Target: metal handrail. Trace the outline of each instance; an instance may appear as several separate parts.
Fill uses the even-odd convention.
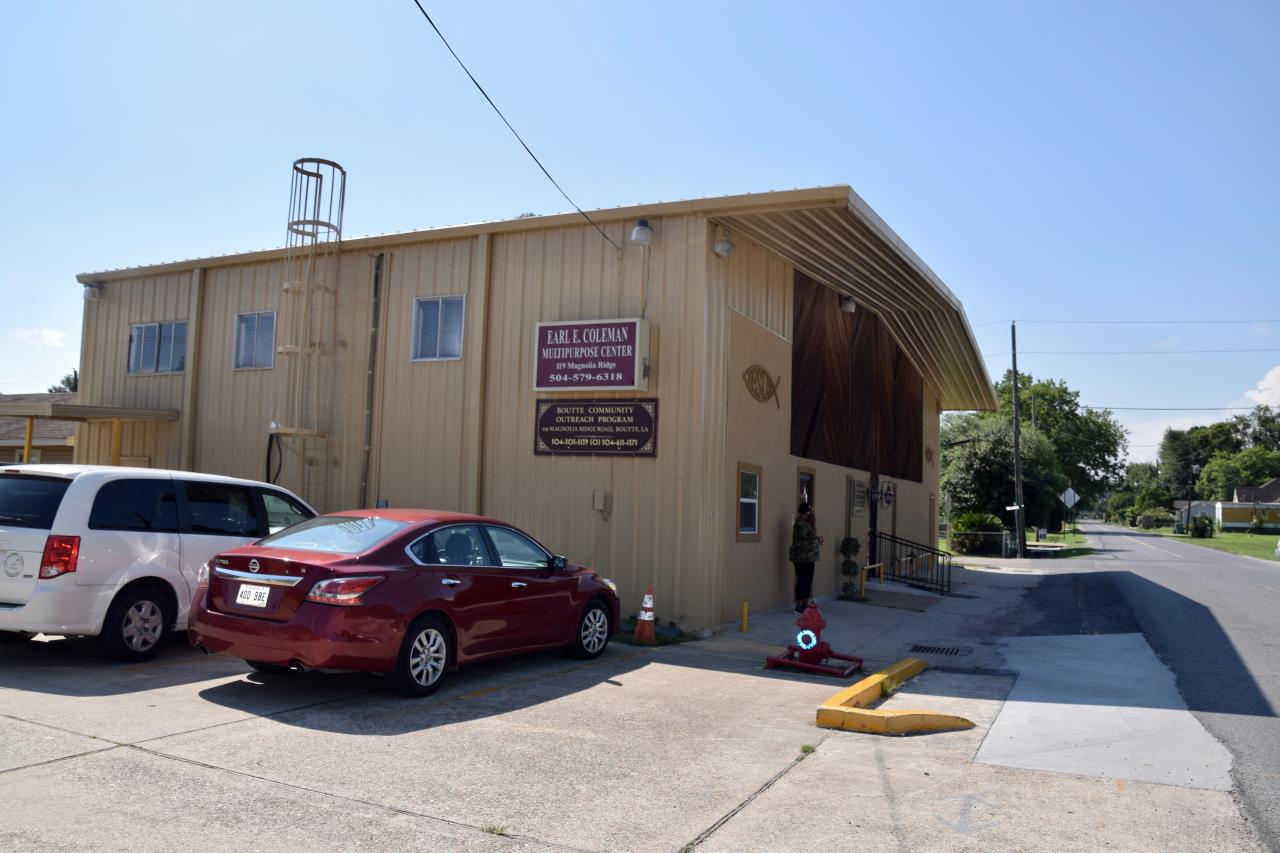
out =
[[[878,531],[875,535],[876,543],[876,553],[884,567],[882,575],[909,585],[948,594],[951,590],[952,555],[940,549]]]

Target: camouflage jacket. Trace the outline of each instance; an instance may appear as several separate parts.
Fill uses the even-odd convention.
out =
[[[794,563],[815,562],[820,558],[820,548],[812,514],[797,518],[793,525],[792,542],[789,551],[789,560]]]

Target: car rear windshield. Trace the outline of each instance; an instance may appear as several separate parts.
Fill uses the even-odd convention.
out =
[[[360,553],[378,545],[407,526],[406,522],[370,517],[338,516],[322,516],[305,521],[269,536],[259,542],[258,546],[286,549],[292,549],[345,554]]]
[[[72,481],[64,478],[39,477],[26,475],[2,474],[0,478],[0,526],[23,527],[47,530],[51,528],[63,496]]]

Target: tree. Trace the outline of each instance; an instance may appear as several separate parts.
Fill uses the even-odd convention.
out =
[[[1260,446],[1255,446],[1233,453],[1218,453],[1204,467],[1197,482],[1197,490],[1201,498],[1209,500],[1232,501],[1236,487],[1258,485],[1280,474],[1280,451],[1272,451]]]
[[[1167,429],[1162,440],[1159,452],[1160,463],[1164,478],[1171,488],[1181,496],[1189,492],[1196,482],[1195,465],[1203,469],[1217,453],[1237,453],[1246,446],[1234,422],[1224,421],[1204,426],[1198,426],[1185,430]]]
[[[1267,405],[1257,405],[1250,414],[1234,416],[1231,422],[1244,448],[1260,447],[1273,451],[1280,451],[1280,410],[1273,409]]]
[[[1169,508],[1175,496],[1162,476],[1158,466],[1152,463],[1132,463],[1127,466],[1121,482],[1108,498],[1107,511],[1112,518],[1125,519],[1152,510]]]
[[[978,511],[999,515],[1012,526],[1013,513],[1004,509],[1013,502],[1013,458],[1011,421],[993,414],[967,414],[947,418],[942,429],[944,454],[941,475],[941,488],[952,497],[953,512]],[[1057,455],[1052,443],[1043,433],[1029,425],[1024,425],[1021,432],[1023,464],[1024,499],[1028,524],[1035,526],[1056,526],[1066,511],[1057,496],[1068,484],[1058,469]]]
[[[1028,374],[1019,378],[1019,399],[1023,426],[1033,425],[1050,441],[1056,456],[1058,471],[1086,503],[1095,500],[1117,483],[1124,471],[1122,459],[1127,448],[1126,432],[1109,411],[1082,408],[1079,403],[1079,394],[1060,380],[1037,380]],[[1012,376],[1009,370],[996,386],[1001,415],[1007,419],[1012,417]]]
[[[73,371],[62,378],[59,383],[48,388],[48,392],[52,393],[67,392],[78,392],[78,370],[73,368]]]

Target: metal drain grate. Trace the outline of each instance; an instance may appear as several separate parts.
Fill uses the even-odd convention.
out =
[[[910,647],[910,652],[917,653],[952,656],[961,654],[962,649],[959,647],[948,647],[921,645],[914,645]]]

